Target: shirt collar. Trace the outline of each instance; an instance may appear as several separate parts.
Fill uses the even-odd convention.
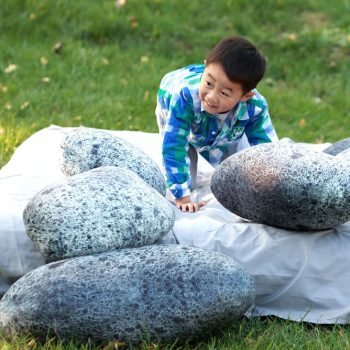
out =
[[[232,110],[229,111],[225,113],[220,113],[216,115],[216,118],[222,121],[226,119],[228,116],[228,115],[232,113]]]

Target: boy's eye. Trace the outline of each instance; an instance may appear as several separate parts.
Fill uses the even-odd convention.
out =
[[[229,94],[225,92],[221,92],[221,94],[225,97],[229,97]]]
[[[210,81],[206,81],[206,85],[207,87],[211,87],[212,85]]]

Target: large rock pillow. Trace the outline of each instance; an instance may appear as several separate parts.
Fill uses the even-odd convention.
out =
[[[42,256],[48,261],[58,260],[70,257],[91,254],[126,247],[137,247],[154,243],[171,230],[175,220],[175,215],[171,204],[154,189],[142,180],[138,175],[127,169],[109,166],[95,169],[63,179],[44,188],[31,199],[24,210],[24,222],[27,233]]]
[[[299,144],[288,144],[281,142],[262,144],[242,151],[230,157],[218,166],[213,176],[211,186],[214,195],[222,205],[235,214],[255,222],[292,230],[321,230],[331,228],[350,220],[350,157],[329,155],[325,153],[312,150]]]
[[[181,341],[193,336],[198,337],[208,330],[228,326],[242,316],[253,303],[255,290],[252,278],[233,260],[223,255],[198,248],[170,245],[159,246],[155,245],[140,248],[126,249],[60,261],[37,268],[20,279],[9,289],[0,303],[0,324],[7,335],[29,334],[36,337],[45,339],[48,333],[58,336],[62,339],[74,338],[85,342],[89,337],[95,342],[104,342],[114,340],[133,342],[139,342],[144,339],[173,341],[177,339]]]
[[[61,169],[64,174],[70,176],[84,172],[91,169],[103,166],[116,166],[123,167],[135,172],[145,181],[165,197],[166,191],[166,184],[165,179],[159,167],[148,155],[138,148],[124,140],[105,131],[91,128],[78,128],[66,134],[63,139],[60,146],[61,151],[60,160]]]

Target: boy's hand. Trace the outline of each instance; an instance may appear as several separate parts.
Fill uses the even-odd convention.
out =
[[[192,202],[190,196],[186,196],[179,199],[176,199],[175,201],[177,208],[184,212],[188,211],[191,212],[195,212],[199,210],[199,208],[207,204],[205,201],[202,201],[198,203],[194,202]]]

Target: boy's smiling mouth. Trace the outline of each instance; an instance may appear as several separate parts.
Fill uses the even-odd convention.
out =
[[[211,109],[216,109],[219,107],[215,104],[213,104],[207,100],[205,100],[205,104]]]

